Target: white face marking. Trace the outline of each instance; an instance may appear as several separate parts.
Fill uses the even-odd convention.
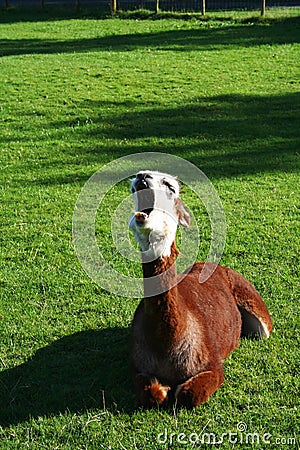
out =
[[[142,251],[147,253],[148,259],[156,259],[160,257],[170,256],[171,252],[171,246],[175,238],[178,222],[178,217],[175,206],[176,201],[179,197],[179,184],[175,177],[162,173],[147,171],[142,171],[137,174],[136,178],[132,181],[131,190],[135,198],[135,213],[131,218],[129,225],[132,230],[136,240],[140,245]]]
[[[136,189],[136,185],[138,184],[139,178],[144,178],[149,184],[149,189],[163,189],[169,187],[178,198],[179,194],[179,184],[176,178],[170,175],[160,172],[152,171],[144,170],[146,171],[141,171],[137,173],[136,178],[132,180],[131,187],[133,193]]]
[[[178,221],[175,216],[171,216],[166,212],[158,210],[153,210],[149,216],[143,222],[139,222],[134,214],[130,221],[130,227],[132,230],[136,240],[140,245],[142,251],[147,253],[148,259],[151,260],[161,257],[170,256],[171,252],[171,246],[175,239]]]

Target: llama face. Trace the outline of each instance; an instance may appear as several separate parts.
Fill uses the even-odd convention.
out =
[[[137,174],[131,185],[131,192],[133,193],[135,201],[135,213],[131,218],[129,225],[132,230],[136,240],[140,245],[142,251],[147,253],[149,257],[154,259],[161,257],[170,256],[171,246],[175,239],[178,222],[179,220],[184,226],[189,226],[189,217],[179,197],[179,184],[176,178],[169,175],[157,172],[143,171]]]

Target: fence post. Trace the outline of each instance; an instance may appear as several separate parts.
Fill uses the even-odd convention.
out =
[[[159,0],[156,0],[155,9],[156,14],[158,14],[160,9],[159,6]]]
[[[201,14],[204,16],[206,13],[206,7],[205,0],[201,0]]]
[[[112,13],[115,14],[116,14],[117,10],[117,0],[112,0]]]
[[[266,0],[262,0],[261,7],[261,16],[264,17],[265,15],[266,4]]]

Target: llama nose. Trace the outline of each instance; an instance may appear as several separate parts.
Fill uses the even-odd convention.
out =
[[[148,189],[149,187],[148,183],[146,179],[145,175],[142,174],[138,174],[136,178],[135,186],[136,190]]]

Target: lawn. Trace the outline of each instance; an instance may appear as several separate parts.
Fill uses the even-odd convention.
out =
[[[204,22],[199,17],[139,20],[114,18],[96,19],[90,16],[54,17],[47,13],[26,14],[26,21],[18,11],[2,12],[0,27],[1,188],[0,305],[0,449],[104,449],[279,448],[299,448],[299,191],[299,60],[299,9],[268,11],[267,19],[261,21],[252,13],[228,13],[209,15]],[[207,402],[195,410],[145,411],[136,408],[128,369],[128,346],[129,326],[139,299],[119,296],[104,289],[88,277],[77,259],[72,239],[72,217],[77,198],[87,180],[106,164],[125,155],[150,151],[168,153],[186,159],[202,170],[212,182],[223,204],[227,225],[226,245],[221,262],[240,272],[256,286],[270,309],[275,329],[268,341],[242,340],[240,346],[225,362],[225,383]],[[98,240],[119,273],[140,273],[139,264],[115,253],[111,233],[111,211],[128,193],[128,183],[122,182],[107,199],[97,219]],[[204,208],[186,188],[184,196],[197,221],[201,236],[198,257],[205,258],[210,242],[210,225]]]

